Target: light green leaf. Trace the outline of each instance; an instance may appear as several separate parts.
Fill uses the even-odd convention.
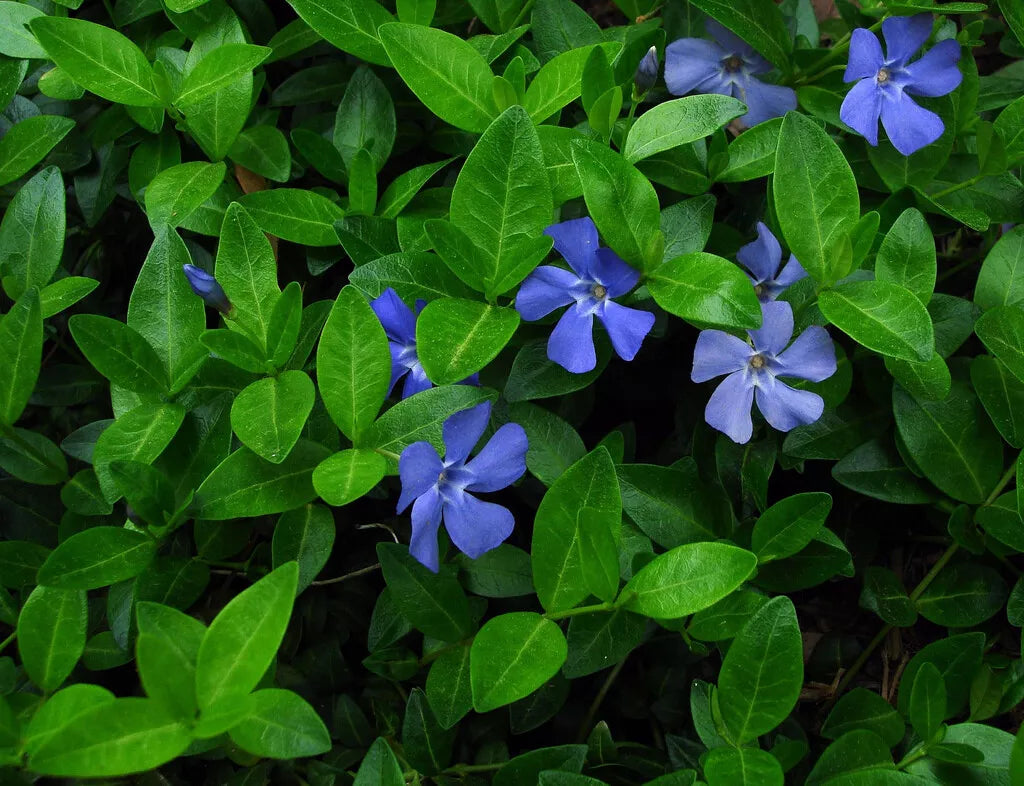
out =
[[[853,281],[821,293],[818,304],[827,319],[864,346],[885,355],[908,361],[927,362],[932,358],[934,351],[934,334],[931,318],[921,301],[902,286],[886,281]]]
[[[774,504],[759,517],[751,534],[751,547],[761,563],[794,555],[810,542],[823,526],[832,506],[832,496],[823,492],[811,492],[790,496]]]
[[[624,157],[632,163],[669,149],[694,142],[711,134],[746,112],[744,103],[729,96],[709,94],[690,96],[660,103],[640,116],[630,129],[623,150]]]
[[[293,370],[284,372],[278,376],[260,379],[243,389],[234,400],[231,410],[232,428],[243,444],[261,457],[274,464],[279,464],[285,460],[298,440],[313,407],[316,394],[314,385],[305,372]]]
[[[86,639],[87,611],[85,591],[39,586],[32,591],[21,610],[16,630],[18,651],[22,664],[30,679],[42,690],[49,693],[55,690],[67,679],[84,650]]]
[[[4,289],[13,300],[17,300],[30,287],[43,287],[48,284],[59,266],[64,245],[66,221],[64,182],[60,171],[55,167],[47,167],[38,173],[20,188],[8,205],[0,223],[0,268],[2,272]]]
[[[21,120],[14,124],[0,140],[0,185],[4,185],[18,179],[44,158],[56,144],[68,134],[75,124],[72,119],[53,115],[37,115]]]
[[[234,320],[252,337],[256,339],[259,349],[265,349],[268,329],[273,308],[280,294],[277,278],[277,264],[270,244],[257,222],[241,204],[232,203],[227,209],[222,226],[215,267],[215,275],[235,309]]]
[[[37,290],[33,287],[25,291],[6,314],[0,320],[0,425],[11,426],[18,420],[28,403],[39,376],[42,355],[43,335],[43,323]]]
[[[374,0],[347,0],[343,4],[329,0],[287,0],[297,13],[313,30],[340,50],[351,54],[362,60],[379,65],[390,65],[388,57],[381,42],[378,29],[381,25],[393,21],[394,17]]]
[[[303,245],[318,247],[336,246],[339,242],[333,224],[344,216],[344,211],[327,197],[311,190],[295,188],[275,188],[246,194],[239,200],[262,230],[277,237]]]
[[[178,226],[211,197],[223,181],[227,167],[222,163],[191,162],[170,167],[159,172],[146,188],[145,197],[146,212],[151,224],[155,227],[163,223],[171,227]]]
[[[272,50],[267,47],[241,43],[225,43],[209,52],[186,74],[175,101],[176,106],[186,107],[186,113],[199,101],[236,81],[242,76],[250,72],[270,55]]]
[[[86,590],[105,587],[135,576],[142,572],[155,555],[157,544],[155,540],[143,533],[117,527],[101,526],[90,528],[76,534],[59,544],[39,570],[37,581],[41,585],[71,590]]]
[[[744,329],[760,327],[761,322],[761,310],[756,293],[749,279],[738,266],[720,257],[699,250],[676,257],[659,266],[648,281],[648,287],[656,302],[667,311],[699,327],[712,326]]]
[[[436,384],[441,385],[459,382],[485,366],[503,349],[515,332],[520,322],[519,314],[515,310],[464,299],[446,298],[428,303],[416,321],[417,354],[429,379]]]
[[[247,752],[255,756],[278,759],[292,759],[319,755],[331,750],[331,741],[329,732],[317,713],[304,699],[292,691],[279,689],[263,689],[255,692],[248,701],[248,709],[245,719],[230,729],[229,735],[234,743]]]
[[[313,483],[318,495],[328,504],[334,507],[340,507],[363,496],[378,484],[388,470],[385,458],[379,454],[367,449],[352,449],[342,451],[329,457],[318,465],[313,474]]]

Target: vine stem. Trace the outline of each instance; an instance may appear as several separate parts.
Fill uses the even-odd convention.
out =
[[[844,675],[837,686],[830,703],[834,703],[850,683],[894,626],[886,624],[876,635]],[[959,544],[952,543],[909,595],[911,601],[917,601],[959,549]],[[1000,494],[1016,473],[1016,462],[1010,465],[981,507],[990,506]]]
[[[4,649],[15,640],[16,636],[16,631],[10,634],[7,638],[0,642],[0,652],[3,652]]]
[[[606,678],[590,706],[579,728],[577,738],[579,742],[584,742],[587,737],[588,731],[591,727],[598,711],[614,682],[622,670],[628,658],[628,654],[617,663]]]
[[[559,612],[549,612],[542,615],[550,620],[555,621],[583,614],[591,613],[612,611],[617,608],[616,604],[608,602],[586,606],[582,606]]]
[[[373,572],[381,568],[380,562],[375,564],[365,567],[338,577],[324,580],[312,581],[310,586],[324,586],[339,583],[363,575]]]

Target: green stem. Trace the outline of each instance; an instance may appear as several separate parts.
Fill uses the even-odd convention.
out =
[[[499,769],[504,766],[507,762],[494,762],[496,763],[471,765],[467,764],[458,764],[443,770],[443,774],[460,775],[475,773],[491,772]]]
[[[4,649],[15,640],[16,636],[16,632],[12,632],[9,636],[0,643],[0,652],[3,652]]]
[[[978,174],[961,183],[955,184],[947,188],[937,192],[926,195],[933,201],[965,188],[972,186],[988,175]]]
[[[362,568],[335,578],[311,582],[311,586],[324,586],[338,583],[379,570],[381,567],[380,562],[376,564]]]
[[[895,765],[897,770],[901,770],[913,762],[925,757],[927,754],[927,746],[922,745],[909,753]]]
[[[585,741],[598,711],[612,685],[622,670],[628,657],[628,653],[612,670],[607,677],[598,692],[590,706],[579,728],[577,739],[581,743]]]
[[[555,621],[583,614],[612,611],[618,607],[613,603],[605,602],[603,603],[578,607],[559,612],[550,612],[543,614],[547,619]]]
[[[509,29],[515,28],[523,23],[527,14],[529,14],[535,4],[535,0],[528,0],[524,5],[520,12],[515,19]]]
[[[373,451],[385,457],[393,460],[397,462],[400,458],[399,454],[379,448],[373,448]]]

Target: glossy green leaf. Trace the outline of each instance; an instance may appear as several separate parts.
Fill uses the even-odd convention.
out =
[[[39,376],[42,355],[43,335],[43,325],[37,289],[33,287],[25,291],[6,314],[0,317],[0,425],[11,426],[18,420],[28,403]]]
[[[416,321],[417,354],[429,379],[436,384],[441,385],[459,382],[482,368],[495,358],[513,336],[520,322],[519,313],[512,309],[497,307],[470,300],[447,298],[428,303]]]
[[[1024,301],[1024,227],[1016,227],[1005,233],[991,248],[985,258],[979,271],[974,297],[974,302],[984,310],[998,306],[1018,305]],[[1020,105],[1024,108],[1024,101],[1017,101]]]
[[[360,66],[349,81],[343,98],[337,109],[332,142],[349,170],[350,200],[352,180],[352,161],[360,149],[366,150],[371,159],[373,175],[380,171],[390,155],[396,134],[396,124],[393,102],[383,82],[367,66]]]
[[[918,298],[901,286],[884,280],[850,282],[822,293],[819,297],[819,306],[828,320],[864,346],[885,355],[908,361],[927,362],[932,358],[934,350],[934,333],[930,316]]]
[[[164,224],[174,228],[179,225],[212,196],[224,179],[226,168],[223,163],[190,162],[169,167],[158,173],[146,188],[145,197],[146,212],[152,226]]]
[[[470,680],[470,646],[466,645],[443,653],[431,666],[426,681],[425,692],[431,708],[439,724],[446,729],[451,728],[473,708]]]
[[[298,439],[313,407],[315,396],[315,388],[309,377],[303,371],[285,371],[279,377],[267,377],[251,384],[241,391],[232,403],[231,414],[232,428],[244,445],[266,460],[278,464],[285,460]]]
[[[722,24],[758,51],[774,65],[785,69],[788,65],[788,56],[792,48],[790,35],[778,6],[768,0],[741,0],[737,2],[723,2],[723,0],[695,0],[695,6]]]
[[[648,286],[656,302],[667,311],[697,326],[710,326],[745,329],[759,327],[761,322],[761,308],[749,278],[738,266],[720,257],[699,250],[676,257],[662,264],[649,279]]]
[[[18,179],[44,158],[70,131],[74,126],[74,121],[68,118],[51,115],[36,115],[21,120],[12,126],[0,141],[0,185],[4,185]]]
[[[165,366],[149,343],[136,331],[124,323],[107,317],[94,314],[77,314],[70,319],[68,324],[76,343],[94,368],[115,384],[147,398],[163,396],[168,391],[169,383]]]
[[[142,533],[116,527],[93,527],[76,534],[61,543],[49,556],[39,570],[38,581],[41,585],[71,590],[87,590],[108,586],[137,575],[148,565],[156,551],[157,544],[153,539]]]
[[[808,544],[824,525],[826,518],[832,507],[832,499],[829,494],[821,492],[810,492],[787,497],[773,505],[759,517],[751,534],[751,548],[761,563],[790,556],[797,553]]]
[[[118,460],[136,461],[146,464],[153,462],[169,444],[181,426],[185,413],[184,408],[177,404],[143,404],[121,415],[97,439],[93,457],[93,462],[100,486],[108,502],[116,502],[120,497],[120,493],[109,470],[110,463]]]
[[[370,747],[356,775],[353,786],[402,786],[406,783],[401,766],[386,740],[382,737],[378,737]]]
[[[206,632],[205,626],[196,619],[166,605],[143,601],[136,605],[139,634],[135,649],[137,667],[146,695],[179,718],[193,720],[198,710],[195,685],[195,665],[199,649]]]
[[[905,733],[905,724],[903,719],[890,703],[876,693],[864,688],[857,687],[852,689],[841,697],[829,714],[822,727],[821,734],[828,739],[835,740],[847,732],[859,729],[871,731],[881,737],[886,744],[892,747],[901,741]]]
[[[318,465],[313,474],[313,483],[318,495],[327,503],[334,507],[341,507],[365,495],[379,483],[386,473],[387,465],[384,457],[368,449],[352,449],[342,451],[327,458]]]
[[[295,188],[277,188],[247,193],[239,201],[259,227],[268,234],[299,244],[316,247],[338,246],[338,237],[334,230],[334,223],[343,217],[344,212],[337,204],[321,194],[310,190]]]
[[[415,627],[434,638],[449,642],[459,641],[470,632],[471,625],[468,601],[461,587],[452,573],[447,570],[435,573],[420,563],[410,555],[407,547],[398,544],[380,543],[377,547],[377,552],[385,578],[395,603],[401,612]]]
[[[183,107],[188,107],[229,85],[245,74],[250,72],[268,57],[272,51],[267,47],[241,43],[226,43],[206,53],[184,78],[174,104]]]
[[[946,716],[946,693],[942,675],[934,664],[925,662],[916,673],[910,694],[909,715],[912,726],[919,737],[926,742],[932,740]]]
[[[21,610],[16,629],[18,650],[22,664],[30,679],[43,691],[52,692],[67,679],[84,650],[86,639],[87,611],[85,591],[39,586],[32,591]]]
[[[255,756],[278,759],[292,759],[319,755],[330,750],[331,742],[328,730],[313,707],[297,694],[289,690],[275,689],[264,689],[255,692],[249,699],[246,718],[229,730],[230,739],[242,749]]]
[[[377,31],[380,26],[395,19],[374,0],[352,0],[343,4],[339,4],[326,0],[288,0],[296,12],[313,30],[340,50],[377,65],[389,65],[388,55],[385,51]]]
[[[984,565],[970,562],[947,566],[916,600],[917,610],[928,620],[947,627],[968,627],[980,624],[1003,609],[1009,589],[997,570]]]
[[[710,94],[690,96],[660,103],[640,116],[630,129],[623,150],[623,155],[631,163],[669,149],[696,141],[711,134],[746,112],[745,104],[729,96]]]
[[[3,272],[3,288],[11,298],[17,300],[30,287],[44,287],[51,279],[59,266],[64,246],[66,219],[64,181],[60,171],[54,167],[47,167],[34,176],[20,188],[8,205],[0,223],[0,268]],[[5,1],[4,5],[19,5],[12,3]],[[24,9],[32,6],[20,5]]]
[[[930,299],[936,280],[936,255],[934,238],[925,218],[919,211],[913,208],[909,208],[900,215],[883,240],[876,259],[875,272],[877,280],[892,282],[910,291],[926,304]]]
[[[570,49],[556,56],[544,64],[532,80],[523,101],[523,105],[534,122],[539,124],[580,96],[585,69],[593,49],[590,45]],[[608,42],[595,45],[602,47],[608,60],[612,59],[619,48],[617,43]]]
[[[1024,381],[1024,310],[1016,306],[999,306],[988,310],[975,322],[975,332],[992,354],[1019,380]]]
[[[755,748],[738,748],[723,747],[712,750],[703,765],[708,786],[781,786],[784,782],[784,775],[781,764],[771,753]]]
[[[331,510],[319,505],[306,505],[283,513],[274,529],[272,544],[272,557],[274,566],[279,567],[288,562],[295,561],[300,568],[296,592],[301,593],[316,577],[329,559],[335,539],[335,524]]]

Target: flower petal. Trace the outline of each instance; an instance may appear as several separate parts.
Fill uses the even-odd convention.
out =
[[[792,253],[786,264],[776,277],[775,282],[780,289],[784,289],[797,281],[807,277],[809,275]]]
[[[389,350],[391,358],[391,377],[387,393],[389,397],[399,379],[409,371],[408,366],[401,360],[406,348],[402,345],[393,341],[389,341]]]
[[[412,510],[412,533],[410,541],[410,554],[422,564],[435,573],[439,571],[439,559],[437,535],[442,516],[442,503],[437,488],[432,488],[417,498]]]
[[[957,65],[960,57],[960,46],[955,40],[949,39],[938,43],[921,58],[907,66],[905,70],[907,83],[904,90],[913,95],[933,97],[944,96],[956,89],[962,81],[963,76]]]
[[[878,146],[878,124],[882,101],[882,94],[874,78],[870,77],[858,82],[845,96],[840,109],[840,118],[845,124],[859,133],[873,146]]]
[[[814,382],[819,382],[833,375],[837,369],[834,345],[827,331],[821,326],[810,326],[783,352],[776,357],[771,371],[777,375],[794,377]]]
[[[782,254],[781,247],[777,239],[768,227],[762,222],[757,222],[757,239],[741,247],[737,253],[737,260],[751,272],[758,283],[773,279],[779,268]]]
[[[411,444],[404,449],[399,459],[399,472],[402,489],[396,509],[398,513],[403,512],[413,500],[418,498],[435,486],[444,467],[435,449],[429,442],[422,441]]]
[[[624,360],[631,361],[639,350],[644,339],[654,325],[655,317],[652,312],[626,307],[608,300],[599,318],[609,335],[613,347],[617,355]]]
[[[609,248],[599,248],[596,252],[591,270],[592,278],[606,287],[609,297],[619,297],[630,291],[639,280],[640,273],[623,260],[613,251]]]
[[[867,77],[874,77],[884,64],[884,59],[880,43],[875,35],[865,28],[857,28],[852,33],[849,46],[848,64],[843,78],[845,82],[850,82]]]
[[[464,468],[477,478],[465,487],[468,491],[479,492],[488,492],[500,490],[510,485],[520,478],[526,471],[525,457],[528,447],[528,440],[524,429],[518,423],[507,423],[500,427],[476,456]]]
[[[797,100],[795,91],[789,87],[765,83],[751,76],[738,81],[739,93],[736,97],[747,105],[748,112],[739,119],[748,128],[776,117],[784,116],[788,111],[796,110]]]
[[[731,55],[739,55],[745,58],[749,57],[761,59],[755,52],[750,45],[713,18],[707,17],[705,21],[705,31],[723,51],[722,58]]]
[[[431,388],[433,385],[425,373],[421,364],[418,361],[414,366],[410,368],[410,372],[403,387],[402,399],[406,399],[418,393]]]
[[[555,248],[580,278],[587,278],[590,270],[594,255],[599,245],[599,239],[596,227],[590,216],[559,223],[545,228],[544,233],[553,239]]]
[[[737,371],[726,377],[718,386],[708,401],[705,411],[705,420],[712,427],[724,433],[737,443],[746,443],[752,435],[751,407],[754,394],[754,387],[746,371]]]
[[[596,354],[593,341],[593,313],[581,312],[576,304],[567,309],[558,322],[549,339],[547,347],[548,358],[573,373],[583,373],[596,368]]]
[[[665,50],[665,81],[668,91],[675,95],[684,95],[693,91],[700,85],[708,80],[720,75],[722,71],[721,61],[729,54],[713,42],[698,38],[683,38],[670,43]]]
[[[574,299],[569,289],[579,281],[579,277],[576,273],[553,266],[544,265],[537,268],[524,280],[516,296],[515,307],[523,319],[529,321],[540,319],[559,307],[570,304]]]
[[[446,451],[445,456],[445,464],[463,463],[486,429],[491,414],[491,404],[488,400],[473,407],[459,411],[448,417],[443,424],[443,439]]]
[[[385,330],[389,339],[406,345],[415,343],[415,330],[416,318],[412,311],[401,299],[393,288],[389,287],[380,295],[369,303]]]
[[[756,399],[758,408],[770,425],[778,431],[787,432],[798,426],[815,422],[823,414],[824,402],[819,395],[810,391],[797,390],[780,381],[767,377],[773,381],[766,386],[759,386],[756,390]]]
[[[773,355],[778,355],[788,344],[793,333],[794,321],[791,305],[784,301],[769,301],[761,304],[763,320],[762,327],[748,332],[753,342],[754,348],[757,352],[767,352]]]
[[[899,16],[886,18],[882,24],[882,31],[886,46],[886,58],[887,62],[901,67],[924,45],[931,33],[933,25],[933,16],[929,13],[921,13],[911,16]]]
[[[899,92],[895,100],[884,100],[881,107],[881,120],[889,139],[897,150],[904,155],[910,155],[940,138],[945,130],[943,121],[937,114],[918,105],[905,93]]]
[[[747,367],[750,357],[754,354],[752,349],[748,344],[737,337],[720,330],[704,330],[699,335],[695,344],[691,380],[695,382],[703,382],[727,374],[743,370]]]
[[[458,496],[446,503],[444,509],[445,527],[452,541],[458,549],[474,560],[504,542],[511,534],[514,528],[514,518],[508,508],[494,503],[482,501],[467,493],[461,491]]]

